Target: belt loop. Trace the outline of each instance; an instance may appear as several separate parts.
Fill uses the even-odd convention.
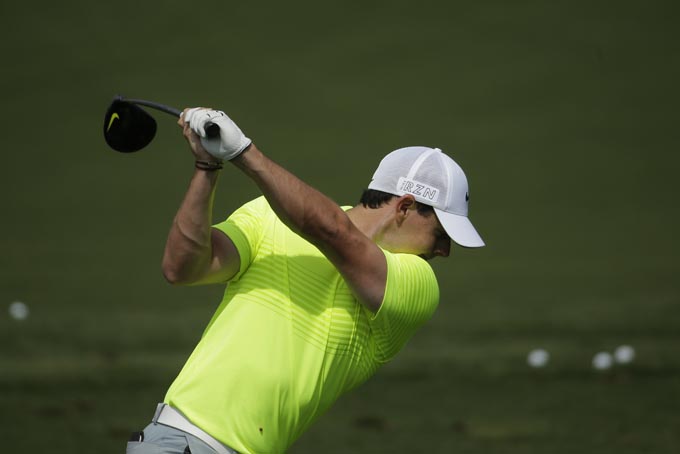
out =
[[[158,419],[163,409],[166,405],[165,403],[160,403],[158,404],[154,415],[152,421],[153,424],[157,424]]]

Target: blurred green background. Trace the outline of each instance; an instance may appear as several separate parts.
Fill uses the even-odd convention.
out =
[[[160,260],[167,230],[192,173],[192,159],[172,118],[156,113],[159,129],[155,141],[141,153],[125,156],[108,150],[101,135],[104,111],[115,93],[150,99],[179,107],[201,105],[222,108],[271,157],[342,204],[355,203],[383,154],[407,145],[438,146],[453,156],[466,170],[471,186],[471,218],[489,246],[481,250],[454,249],[451,259],[433,262],[441,282],[442,302],[437,314],[397,358],[366,384],[344,398],[292,447],[290,453],[669,453],[680,452],[680,258],[679,168],[680,38],[677,3],[658,1],[492,1],[200,2],[118,0],[113,2],[4,2],[0,8],[3,104],[0,110],[3,156],[0,178],[3,197],[0,266],[0,433],[5,452],[122,453],[129,433],[144,426],[199,337],[220,298],[221,288],[172,288],[161,278]],[[216,204],[216,220],[258,194],[253,184],[231,168],[223,172]],[[636,348],[634,364],[596,373],[590,365],[594,354],[625,343]],[[544,369],[528,368],[525,355],[534,348],[547,348],[552,358]],[[13,300],[27,303],[31,316],[20,322],[7,313]]]

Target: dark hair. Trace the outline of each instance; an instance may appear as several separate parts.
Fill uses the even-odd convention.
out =
[[[362,194],[359,202],[366,208],[371,208],[373,209],[381,207],[383,204],[388,202],[396,196],[396,195],[377,190],[369,189],[365,189]],[[434,213],[434,207],[416,201],[416,205],[418,213],[424,216]]]

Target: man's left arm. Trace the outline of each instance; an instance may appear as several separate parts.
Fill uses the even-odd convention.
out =
[[[387,276],[387,265],[384,254],[376,244],[356,227],[345,212],[333,201],[321,192],[310,186],[264,155],[254,144],[231,162],[252,179],[263,193],[278,216],[287,226],[314,245],[328,258],[339,271],[358,300],[374,312],[380,308],[384,295]]]

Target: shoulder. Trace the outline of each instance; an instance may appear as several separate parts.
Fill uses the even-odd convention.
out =
[[[381,312],[391,313],[411,322],[417,324],[430,317],[439,303],[439,286],[434,272],[429,264],[423,259],[413,254],[394,254],[384,250],[387,264],[387,278],[384,298],[381,307]]]
[[[274,214],[268,202],[264,196],[260,196],[244,204],[231,213],[224,221],[214,226],[221,230],[228,225],[236,225],[244,229],[257,228],[266,217]]]
[[[392,253],[384,251],[388,269],[388,284],[398,285],[402,287],[409,286],[424,290],[436,291],[438,297],[438,283],[436,277],[432,268],[427,261],[416,255],[410,254]]]
[[[276,217],[264,196],[260,196],[244,204],[228,216],[228,218],[214,225],[213,228],[225,235],[234,245],[240,257],[241,263],[240,275],[254,259],[259,249],[266,226]]]
[[[261,195],[245,203],[234,212],[235,214],[241,211],[258,211],[262,212],[273,211],[264,195]]]
[[[378,361],[386,361],[393,357],[416,331],[421,326],[434,314],[439,302],[439,288],[437,280],[431,267],[426,261],[416,255],[406,254],[395,254],[384,251],[387,263],[387,279],[384,298],[378,312],[369,317],[379,352]]]

